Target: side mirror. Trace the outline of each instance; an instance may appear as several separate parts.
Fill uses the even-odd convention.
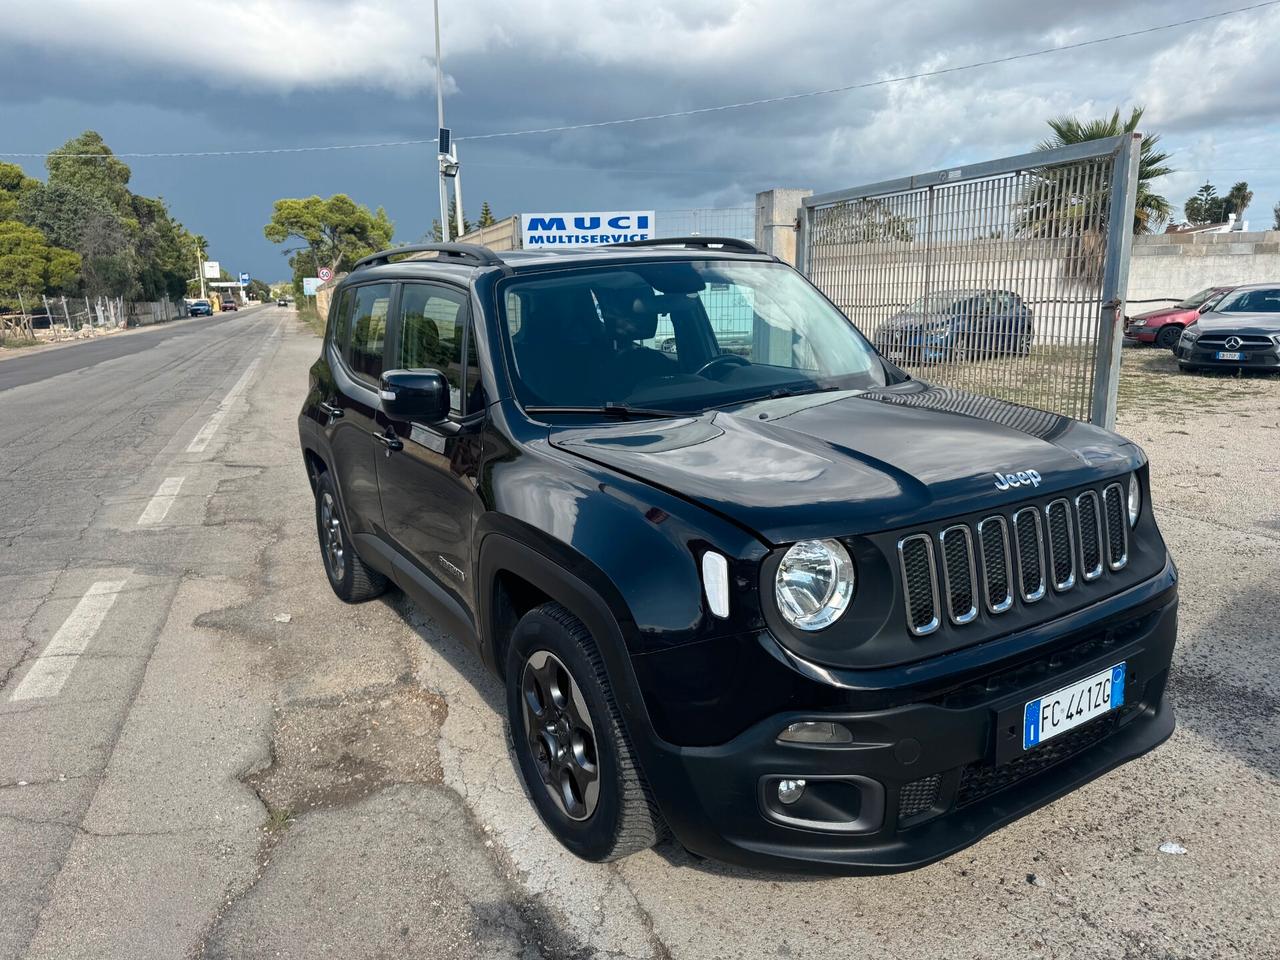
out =
[[[437,370],[391,370],[382,375],[379,392],[383,411],[392,419],[404,421],[416,421],[428,424],[438,423],[446,419],[450,408],[450,388],[446,377]]]

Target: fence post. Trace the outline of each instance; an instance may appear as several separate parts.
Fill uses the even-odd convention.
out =
[[[757,246],[791,264],[796,264],[799,245],[797,241],[797,226],[803,215],[803,199],[812,195],[813,190],[785,188],[776,188],[756,194],[755,239]]]
[[[1136,132],[1123,141],[1113,157],[1110,181],[1106,251],[1103,269],[1099,321],[1090,421],[1111,430],[1115,426],[1122,344],[1122,328],[1131,252],[1142,135]]]

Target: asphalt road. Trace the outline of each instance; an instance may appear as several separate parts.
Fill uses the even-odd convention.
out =
[[[225,318],[103,339],[0,363],[0,958],[339,957],[701,957],[1104,957],[1118,960],[1280,956],[1280,630],[1280,460],[1280,384],[1262,404],[1122,423],[1151,454],[1158,512],[1183,576],[1183,623],[1172,690],[1181,726],[1166,746],[937,865],[905,876],[824,880],[753,873],[698,861],[669,844],[610,866],[582,864],[556,846],[530,809],[505,748],[501,689],[466,650],[398,594],[352,607],[335,600],[322,575],[294,422],[318,343],[287,311],[273,306]],[[1165,840],[1182,844],[1183,856],[1157,852]]]

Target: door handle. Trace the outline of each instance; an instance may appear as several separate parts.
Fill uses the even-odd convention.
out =
[[[398,451],[403,449],[403,443],[400,438],[393,433],[387,432],[370,431],[371,435],[387,447],[389,451]]]
[[[331,419],[343,418],[344,413],[343,409],[332,405],[326,402],[322,401],[318,403],[318,408]]]

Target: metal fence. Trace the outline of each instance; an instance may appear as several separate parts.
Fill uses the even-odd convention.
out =
[[[801,212],[800,267],[893,361],[926,380],[1111,426],[1114,422],[1123,303],[1130,251],[1140,136],[1126,135],[806,198]]]
[[[751,206],[724,208],[698,208],[662,210],[655,211],[655,236],[664,237],[689,236],[717,236],[748,240],[753,240],[755,235],[755,209]]]

